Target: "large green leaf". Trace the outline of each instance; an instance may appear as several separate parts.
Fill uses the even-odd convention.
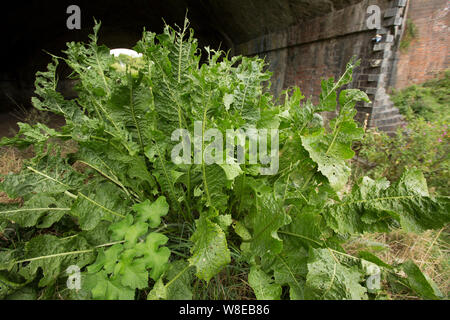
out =
[[[301,248],[291,245],[285,245],[283,252],[277,255],[275,264],[273,266],[275,282],[281,285],[289,285],[289,295],[291,300],[304,300],[304,289],[306,276],[308,271],[307,267],[308,253],[306,249]]]
[[[108,221],[116,221],[124,217],[129,209],[130,202],[124,195],[117,186],[112,183],[105,181],[97,181],[85,186],[81,188],[77,198],[72,208],[71,213],[77,218],[81,228],[84,230],[92,230],[104,219]]]
[[[340,109],[338,117],[332,121],[330,125],[333,130],[328,134],[324,128],[320,129],[302,137],[302,144],[309,153],[313,161],[317,163],[320,172],[327,177],[332,187],[337,191],[341,191],[346,184],[350,175],[350,169],[345,161],[354,157],[354,153],[351,147],[353,141],[361,139],[364,133],[363,129],[358,127],[353,118],[356,113],[354,109],[355,103],[362,100],[369,101],[366,94],[358,90],[350,89],[344,90],[340,93]]]
[[[249,215],[251,226],[253,230],[251,242],[251,247],[252,253],[262,256],[269,253],[270,255],[280,253],[283,247],[283,242],[280,238],[277,232],[280,228],[290,223],[291,219],[289,215],[284,210],[279,201],[274,198],[273,194],[260,193],[256,192],[256,210]]]
[[[88,280],[88,286],[87,290],[92,293],[93,298],[98,299],[133,299],[135,290],[148,287],[149,277],[156,281],[158,281],[163,273],[167,270],[170,251],[165,245],[169,239],[164,235],[154,232],[146,235],[149,225],[146,222],[152,220],[151,216],[135,222],[132,215],[127,215],[124,219],[111,225],[112,237],[118,242],[106,250],[100,249],[96,262],[88,267],[88,273],[85,275]],[[145,240],[142,239],[146,234]],[[119,293],[122,289],[123,293]]]
[[[149,221],[149,225],[151,228],[155,228],[160,225],[161,221],[161,217],[167,215],[169,208],[169,206],[164,196],[158,198],[155,202],[151,203],[149,199],[139,204],[134,204],[133,208],[137,213],[137,220],[142,222]]]
[[[26,266],[21,268],[19,273],[27,279],[35,278],[38,269],[42,269],[43,276],[39,282],[39,286],[43,287],[54,283],[60,275],[65,275],[66,269],[70,266],[75,265],[81,268],[93,261],[94,255],[86,240],[80,236],[61,239],[55,236],[49,235],[40,235],[31,239],[25,246],[25,259],[21,261],[29,262]]]
[[[15,174],[11,173],[5,176],[3,181],[0,186],[2,190],[6,192],[10,198],[26,197],[36,193],[59,194],[64,193],[69,190],[78,189],[83,183],[83,175],[75,171],[71,166],[67,164],[67,159],[63,159],[58,155],[44,155],[44,156],[33,159],[27,163],[26,168],[19,173]]]
[[[323,214],[329,226],[337,232],[344,234],[353,233],[361,233],[365,231],[387,231],[392,227],[400,225],[406,230],[416,232],[432,229],[440,228],[450,221],[450,200],[446,197],[440,197],[436,198],[429,196],[425,180],[421,172],[413,169],[405,172],[399,182],[391,186],[388,181],[384,179],[375,181],[367,177],[363,178],[359,185],[355,186],[351,194],[338,203],[328,205],[324,210]]]
[[[105,270],[97,273],[88,275],[84,277],[84,283],[87,289],[90,289],[92,292],[92,296],[94,299],[105,300],[134,300],[135,296],[135,290],[127,286],[122,285],[119,279],[109,280]]]
[[[344,299],[359,300],[367,298],[366,292],[366,288],[360,284],[363,280],[362,273],[355,267],[350,268],[342,265],[330,249],[311,249],[308,264],[308,272],[306,280],[305,298],[310,299],[340,300]]]
[[[249,273],[248,278],[249,283],[253,290],[258,300],[279,300],[281,296],[282,290],[281,285],[273,282],[275,281],[257,266],[252,266]]]
[[[196,219],[196,230],[192,236],[191,239],[193,246],[191,250],[192,256],[189,261],[191,265],[196,266],[197,270],[196,275],[201,279],[208,281],[224,268],[231,261],[230,252],[228,248],[225,234],[218,224],[212,222],[204,212],[197,221]]]
[[[440,299],[444,296],[442,294],[439,290],[435,283],[424,274],[415,263],[409,260],[405,262],[401,265],[401,269],[406,273],[407,277],[407,281],[411,289],[412,289],[418,294],[425,299],[433,300]]]
[[[0,220],[4,219],[14,222],[23,227],[29,227],[37,225],[40,228],[48,228],[56,222],[60,220],[64,215],[70,211],[70,203],[67,203],[64,198],[56,200],[55,198],[44,193],[41,193],[33,196],[20,207],[15,206],[6,206],[5,210],[0,207]]]
[[[191,283],[193,274],[192,270],[190,270],[194,268],[189,267],[189,263],[185,261],[181,260],[177,260],[172,263],[166,273],[166,277],[168,281],[167,285],[167,299],[172,300],[192,300],[192,296],[193,296]]]

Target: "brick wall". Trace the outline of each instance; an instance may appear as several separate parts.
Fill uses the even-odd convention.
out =
[[[407,51],[398,53],[397,69],[393,83],[394,87],[400,89],[412,84],[422,83],[434,77],[438,73],[446,69],[450,68],[450,54],[449,50],[450,40],[450,2],[447,0],[409,0],[408,19],[411,19],[416,26],[418,33],[418,37],[412,41]]]
[[[367,93],[372,102],[364,104],[357,105],[358,112],[357,120],[363,122],[368,114],[369,126],[376,126],[388,132],[394,132],[397,126],[401,124],[403,120],[397,109],[395,109],[386,92],[388,88],[395,60],[395,50],[400,38],[403,18],[406,8],[406,0],[364,0],[358,3],[330,13],[290,27],[275,33],[269,34],[236,46],[236,53],[247,55],[258,55],[265,58],[269,63],[269,68],[274,74],[272,80],[272,91],[276,97],[283,89],[293,86],[299,86],[306,98],[312,97],[313,102],[317,102],[321,89],[321,78],[333,77],[337,79],[344,73],[346,66],[351,57],[355,56],[361,60],[361,66],[355,69],[352,83],[350,87],[361,89]],[[377,5],[381,8],[382,27],[378,30],[369,30],[366,23],[368,17],[367,8],[371,5]],[[372,39],[378,34],[382,34],[382,40],[376,44]],[[332,114],[326,113],[324,118],[329,118]]]

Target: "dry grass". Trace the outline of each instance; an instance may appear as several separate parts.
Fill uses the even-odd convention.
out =
[[[367,250],[367,243],[373,244],[378,243],[375,249],[368,250],[375,254],[381,259],[387,263],[392,264],[401,263],[410,260],[416,263],[425,274],[435,282],[445,297],[448,297],[450,292],[450,262],[449,258],[450,248],[450,230],[445,228],[440,230],[430,230],[420,234],[409,233],[401,230],[396,231],[386,234],[371,234],[356,238],[346,244],[345,249],[350,253],[356,255],[359,250]],[[418,297],[407,294],[396,294],[388,292],[392,299],[418,299]]]
[[[0,182],[1,180],[1,175],[5,175],[9,173],[18,173],[22,168],[23,160],[34,156],[33,148],[31,147],[21,151],[16,148],[8,147],[0,147]],[[73,153],[77,151],[78,147],[77,143],[72,140],[63,142],[61,141],[51,141],[60,146],[60,153],[62,157],[66,157],[68,153]],[[12,199],[8,198],[6,194],[0,191],[0,203],[16,203],[20,201],[20,199]],[[81,170],[82,166],[76,162],[73,168]]]
[[[3,147],[5,148],[0,148],[0,175],[5,175],[11,172],[16,173],[20,171],[22,167],[23,155],[17,149],[13,148],[9,148]],[[16,203],[20,200],[16,199],[12,199],[8,198],[4,192],[0,192],[0,203]]]

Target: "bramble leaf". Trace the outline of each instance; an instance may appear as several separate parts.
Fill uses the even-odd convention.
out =
[[[132,209],[137,212],[137,221],[141,222],[145,222],[149,221],[149,225],[151,228],[155,228],[160,225],[161,221],[161,217],[167,215],[169,208],[169,206],[164,196],[158,198],[155,202],[151,203],[149,199],[139,204],[135,204]]]

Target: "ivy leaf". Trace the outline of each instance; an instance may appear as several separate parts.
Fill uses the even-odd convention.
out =
[[[148,220],[150,228],[155,228],[159,226],[161,222],[161,217],[167,215],[169,208],[169,206],[164,196],[158,198],[155,202],[151,203],[148,199],[141,203],[133,205],[133,210],[137,212],[137,221],[142,222],[147,222]]]
[[[273,282],[275,281],[257,266],[252,266],[249,273],[248,278],[249,283],[253,290],[258,300],[280,300],[282,291],[281,285]]]
[[[192,266],[196,266],[197,270],[196,274],[198,278],[208,281],[218,273],[231,261],[230,252],[228,248],[225,234],[220,226],[210,220],[203,212],[196,221],[196,229],[191,238],[193,245],[191,249],[192,257],[188,260]]]
[[[88,290],[92,291],[92,298],[100,300],[134,300],[135,296],[135,290],[127,286],[122,285],[119,279],[110,279],[105,271],[101,271],[93,274],[89,274],[84,277],[84,284]]]
[[[114,278],[119,279],[123,286],[128,286],[134,288],[142,289],[148,287],[148,273],[144,261],[134,259],[136,254],[135,250],[130,249],[124,251],[120,256],[119,260],[115,266],[114,271]]]
[[[167,270],[169,257],[170,257],[170,250],[166,247],[161,247],[167,243],[168,239],[165,235],[158,233],[153,232],[148,235],[145,241],[138,243],[135,247],[135,253],[137,257],[143,256],[135,261],[139,262],[143,262],[146,268],[151,269],[149,276],[154,280],[157,281],[163,273]]]
[[[360,285],[362,281],[363,277],[362,273],[354,267],[350,268],[346,267],[339,262],[330,249],[311,249],[308,264],[308,273],[306,279],[305,299],[309,299],[340,300],[344,299],[357,300],[367,299],[366,288]]]

